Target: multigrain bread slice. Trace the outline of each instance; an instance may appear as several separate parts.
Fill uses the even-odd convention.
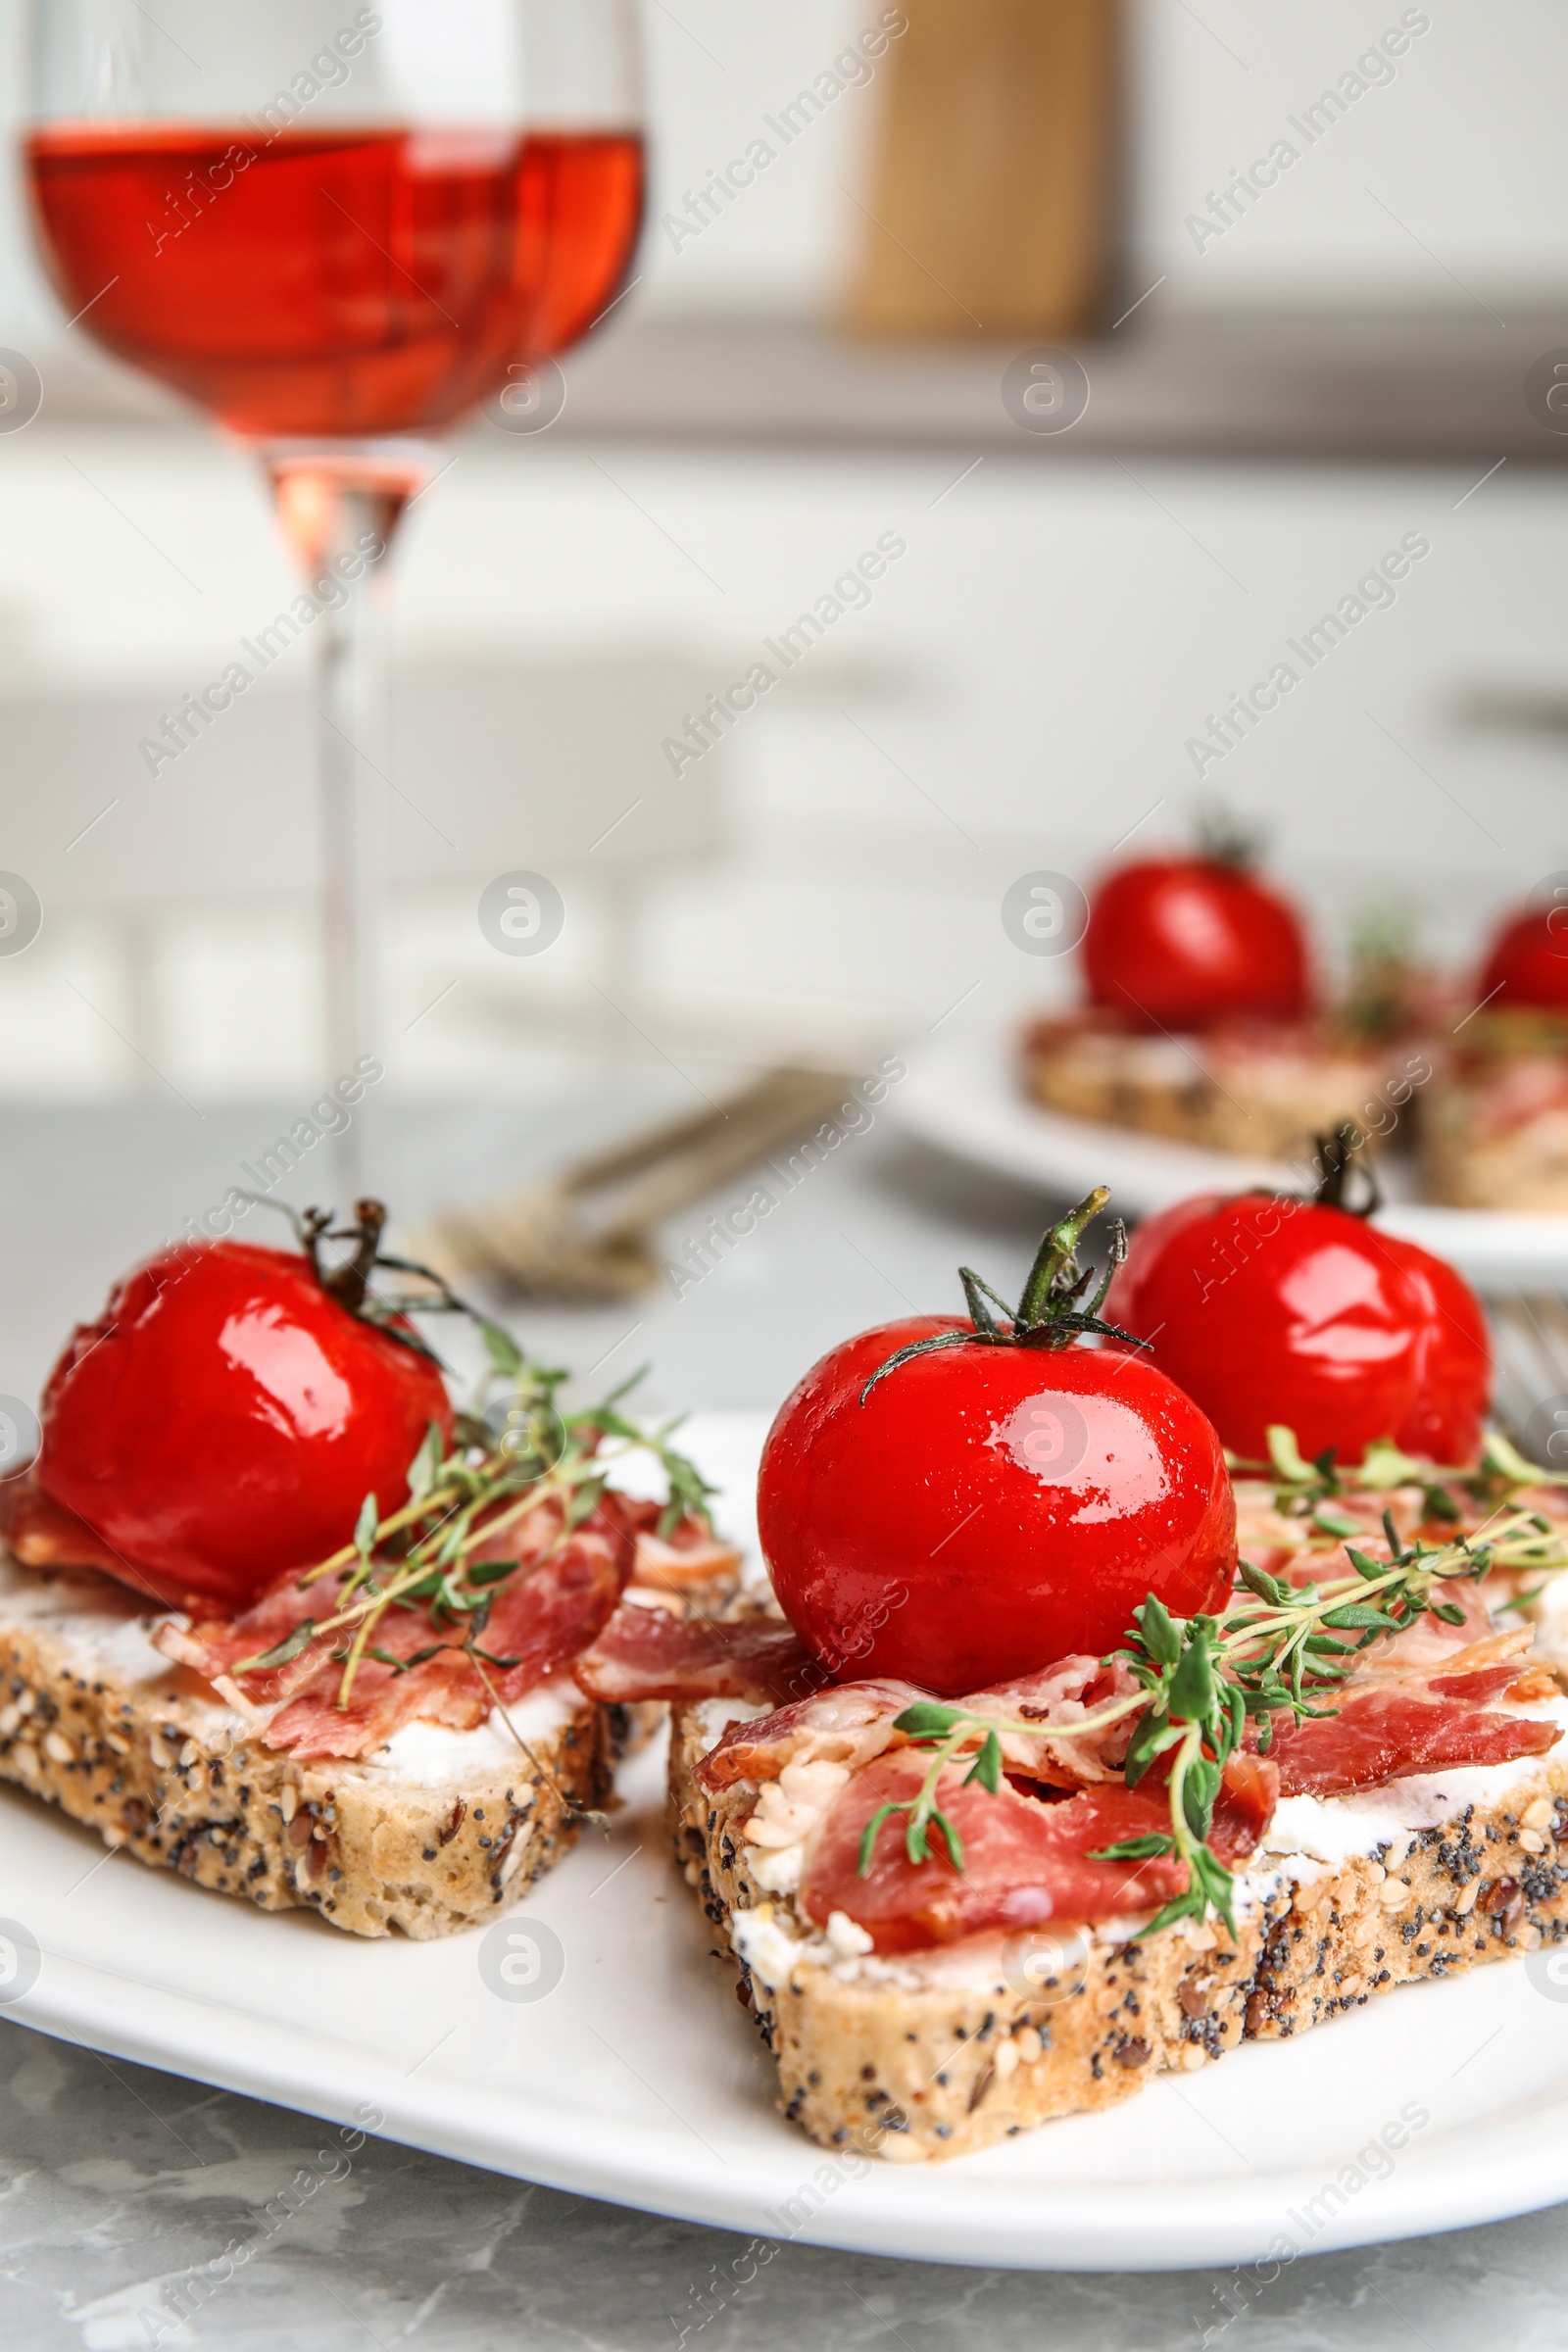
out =
[[[779,2066],[781,2109],[817,2140],[910,2162],[967,2153],[1058,2116],[1109,2107],[1164,2070],[1199,2071],[1246,2038],[1283,2038],[1404,1983],[1446,1976],[1568,1937],[1568,1763],[1535,1759],[1410,1779],[1355,1797],[1285,1799],[1238,1890],[1236,1944],[1215,1925],[1186,1921],[1138,1941],[1138,1918],[970,1939],[933,1952],[877,1959],[862,1932],[836,1914],[824,1936],[799,1914],[769,1855],[743,1835],[760,1790],[743,1783],[710,1801],[698,1787],[694,1770],[731,1719],[762,1709],[712,1700],[672,1714],[668,1812],[677,1861],[735,1955],[742,1993]],[[1530,1707],[1568,1728],[1568,1698]]]
[[[713,1926],[728,1934],[746,1999],[779,2066],[782,2111],[823,2144],[869,2147],[897,2162],[965,2153],[1062,2114],[1110,2106],[1133,2094],[1150,2072],[1206,2063],[1239,2040],[1266,1924],[1256,1906],[1242,1917],[1240,1949],[1213,1929],[1186,1921],[1155,1941],[1135,1943],[1129,1922],[1119,1937],[1074,1930],[971,1938],[941,1951],[878,1961],[856,1947],[868,1941],[846,1925],[824,1938],[800,1918],[788,1896],[769,1892],[756,1874],[761,1856],[742,1834],[759,1792],[743,1783],[710,1802],[696,1786],[695,1768],[729,1719],[752,1710],[730,1701],[711,1701],[672,1711],[668,1804],[676,1857]]]
[[[1131,1033],[1107,1017],[1090,1013],[1036,1023],[1023,1042],[1023,1074],[1027,1091],[1046,1107],[1100,1124],[1135,1130],[1257,1159],[1287,1160],[1309,1150],[1313,1138],[1348,1120],[1378,1119],[1380,1132],[1386,1120],[1385,1104],[1405,1102],[1431,1065],[1402,1048],[1352,1046],[1311,1026],[1238,1027],[1191,1039]]]
[[[467,1733],[420,1722],[405,1726],[376,1759],[303,1761],[268,1747],[245,1716],[216,1701],[197,1678],[152,1646],[155,1618],[140,1614],[134,1594],[90,1571],[22,1569],[0,1548],[0,1775],[97,1831],[109,1845],[268,1909],[309,1908],[353,1934],[432,1938],[481,1923],[516,1896],[573,1843],[586,1812],[608,1802],[614,1752],[630,1718],[591,1702],[564,1676]]]
[[[1421,1124],[1422,1171],[1427,1198],[1451,1205],[1558,1214],[1568,1209],[1568,1020],[1547,1012],[1484,1010],[1441,1058]]]

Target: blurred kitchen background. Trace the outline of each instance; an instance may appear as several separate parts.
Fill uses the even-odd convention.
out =
[[[595,1102],[559,1132],[603,1138],[650,1108],[689,1108],[779,1060],[857,1073],[884,1053],[989,1042],[1071,985],[1067,965],[1018,952],[1000,919],[1008,884],[1047,866],[1090,880],[1116,844],[1182,841],[1205,792],[1267,829],[1272,862],[1334,942],[1368,904],[1414,903],[1429,952],[1462,966],[1498,908],[1568,859],[1568,447],[1525,378],[1568,334],[1568,15],[1551,0],[1500,0],[1489,10],[1133,0],[1115,58],[1099,56],[1112,0],[903,0],[911,25],[871,66],[832,74],[852,40],[886,20],[878,0],[646,0],[653,192],[631,291],[590,344],[565,358],[566,407],[548,431],[516,432],[494,411],[460,430],[398,546],[397,881],[386,1100],[417,1112],[419,1200],[474,1198],[507,1174],[488,1145],[482,1184],[464,1167],[464,1119],[505,1105],[520,1175],[551,1160],[553,1102]],[[125,1104],[213,1163],[320,1084],[307,640],[182,760],[150,775],[137,746],[297,592],[260,476],[244,453],[68,328],[32,259],[13,162],[0,220],[0,343],[30,358],[45,383],[37,419],[0,437],[0,866],[31,881],[45,916],[28,952],[0,960],[0,1136],[22,1106]],[[1247,740],[1198,776],[1191,742],[1407,533],[1432,553]],[[763,702],[677,778],[663,745],[881,539],[907,547]],[[549,876],[566,916],[548,954],[499,955],[476,916],[483,887],[517,868]],[[1038,432],[1007,368],[1039,346],[1070,348],[1089,375],[1089,410],[1069,432]],[[731,203],[699,197],[760,136],[777,155]],[[16,0],[2,0],[7,130],[21,107]],[[1284,138],[1298,160],[1244,199],[1234,182]],[[789,115],[825,74],[846,87]]]

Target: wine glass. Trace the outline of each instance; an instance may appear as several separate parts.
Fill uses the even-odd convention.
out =
[[[442,463],[431,438],[493,394],[513,419],[541,383],[540,363],[591,330],[622,286],[641,222],[644,185],[640,63],[632,0],[159,0],[156,16],[133,0],[33,0],[33,109],[24,151],[38,242],[61,301],[104,347],[198,402],[259,453],[316,614],[326,1047],[335,1081],[384,1043],[377,920],[390,811],[384,721],[385,560],[402,514]],[[352,1195],[363,1189],[358,1122],[344,1130],[338,1176]]]

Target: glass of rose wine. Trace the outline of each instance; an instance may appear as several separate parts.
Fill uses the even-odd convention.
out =
[[[512,418],[541,394],[540,364],[590,331],[622,288],[642,219],[641,69],[632,0],[161,0],[155,16],[132,0],[32,0],[33,102],[24,154],[38,242],[65,309],[106,349],[192,399],[256,450],[272,485],[282,528],[316,605],[326,1075],[338,1080],[385,1043],[379,941],[390,815],[384,661],[386,557],[403,512],[442,466],[433,438],[492,395]],[[339,1178],[359,1190],[364,1171],[346,1154]]]

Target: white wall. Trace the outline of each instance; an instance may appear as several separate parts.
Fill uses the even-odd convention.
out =
[[[1159,300],[1208,308],[1249,301],[1395,301],[1426,306],[1525,290],[1552,293],[1568,282],[1568,144],[1561,135],[1562,93],[1568,84],[1568,14],[1557,0],[1434,0],[1415,12],[1395,0],[1134,0],[1129,278],[1136,292],[1166,272]],[[814,310],[830,303],[860,220],[844,190],[858,187],[878,89],[849,91],[759,179],[742,204],[676,252],[659,220],[710,169],[728,160],[884,6],[878,0],[646,0],[656,176],[641,300],[666,313]],[[1372,87],[1311,150],[1285,124],[1409,14],[1431,18],[1386,86]],[[1235,168],[1247,166],[1283,133],[1302,157],[1246,219],[1199,252],[1185,221]],[[0,218],[0,340],[38,332],[49,308],[25,250],[14,189]],[[0,126],[19,113],[19,0],[0,0]]]
[[[401,557],[403,661],[510,662],[672,643],[710,688],[724,687],[880,533],[898,533],[908,551],[724,747],[720,837],[713,851],[653,873],[620,965],[636,971],[643,1030],[678,1055],[713,1017],[793,1019],[819,1043],[876,1026],[918,1036],[963,997],[942,1036],[992,1033],[1069,977],[1010,947],[999,920],[1002,893],[1020,872],[1051,866],[1092,879],[1114,842],[1182,839],[1201,783],[1272,832],[1274,864],[1314,908],[1331,951],[1348,913],[1371,901],[1417,901],[1431,953],[1463,969],[1496,906],[1568,862],[1563,747],[1464,730],[1455,705],[1477,683],[1557,684],[1568,635],[1568,485],[1506,466],[1477,490],[1471,469],[1231,468],[1090,462],[1045,467],[991,458],[944,497],[959,465],[942,454],[880,461],[532,447],[525,462],[479,436],[411,519]],[[149,700],[201,683],[288,593],[289,582],[244,458],[206,436],[73,434],[40,425],[0,445],[0,610],[15,649],[6,690],[72,697],[112,675]],[[308,1082],[314,1051],[308,924],[261,909],[172,915],[158,926],[159,1069],[188,1095]],[[563,879],[569,926],[550,956],[520,967],[484,947],[469,890],[434,897],[397,929],[399,1023],[463,982],[400,1046],[399,1081],[424,1089],[502,1084],[516,1071],[480,1016],[503,998],[518,1012],[605,966],[629,916],[582,854]],[[111,795],[80,785],[30,877],[51,914],[28,954],[0,963],[0,1090],[68,1092],[151,1082],[116,1033],[128,1030],[103,923],[70,911],[82,857],[69,842]],[[1187,741],[1409,532],[1431,542],[1389,609],[1373,612],[1225,760],[1199,778]],[[171,774],[133,784],[92,836],[96,855],[144,861],[148,827],[166,829],[172,896],[200,888]],[[494,871],[520,862],[497,833]]]
[[[1208,0],[1195,13],[1178,0],[1141,0],[1134,251],[1151,275],[1171,271],[1170,297],[1196,305],[1388,299],[1426,306],[1466,301],[1464,282],[1483,291],[1561,287],[1568,276],[1568,153],[1555,125],[1568,63],[1568,15],[1551,0],[1443,0],[1411,10],[1396,0]],[[1370,88],[1312,149],[1287,125],[1401,20],[1431,19],[1396,66],[1393,83]],[[1220,174],[1248,166],[1282,134],[1303,152],[1252,213],[1200,254],[1184,220],[1222,184]]]
[[[1568,153],[1560,134],[1560,97],[1568,76],[1568,15],[1552,0],[1440,0],[1409,10],[1398,0],[1208,0],[1196,12],[1179,0],[1133,0],[1127,274],[1137,292],[1168,272],[1160,300],[1206,308],[1242,303],[1392,299],[1419,306],[1466,300],[1461,278],[1487,289],[1559,288],[1568,277]],[[677,253],[657,220],[704,168],[722,162],[826,63],[847,34],[878,20],[878,0],[682,0],[683,34],[659,8],[650,10],[658,162],[648,298],[671,310],[814,308],[830,299],[859,220],[843,190],[858,188],[877,92],[851,91],[763,175],[746,202]],[[1312,148],[1286,122],[1331,87],[1403,16],[1430,20],[1381,86],[1370,87]],[[1256,209],[1220,239],[1195,238],[1186,217],[1282,135],[1301,153]]]

